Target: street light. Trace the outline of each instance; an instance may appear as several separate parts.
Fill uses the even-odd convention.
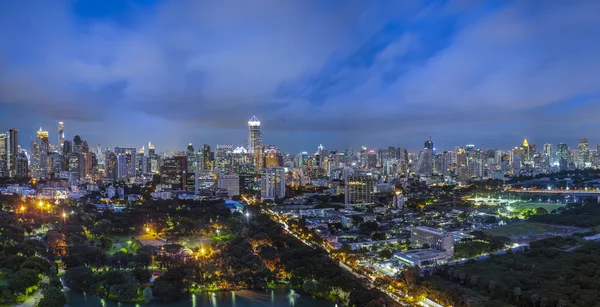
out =
[[[128,254],[130,251],[130,246],[132,242],[130,240],[128,241],[127,242],[128,246],[127,250],[128,248]]]
[[[63,210],[62,214],[63,220],[63,224],[66,224],[66,219],[67,215]]]

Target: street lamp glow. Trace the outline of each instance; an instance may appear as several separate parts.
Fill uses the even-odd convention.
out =
[[[150,228],[148,227],[146,227],[145,230],[146,232],[150,232]]]
[[[43,206],[43,202],[40,200],[38,204],[38,205],[41,209]]]
[[[25,207],[22,205],[20,208],[20,209],[23,213],[25,211]]]
[[[246,216],[246,217],[250,217],[248,216],[250,215],[247,211]]]

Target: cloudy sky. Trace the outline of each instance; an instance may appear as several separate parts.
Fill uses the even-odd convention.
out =
[[[0,131],[13,127],[20,129],[22,146],[29,148],[29,139],[40,126],[50,131],[52,140],[56,139],[56,122],[63,120],[68,139],[77,133],[91,144],[140,147],[151,141],[161,150],[186,148],[187,143],[244,145],[247,141],[247,121],[254,113],[262,122],[265,144],[273,144],[288,152],[315,150],[321,142],[327,148],[402,146],[417,150],[431,136],[438,150],[471,143],[488,148],[510,148],[526,137],[532,142],[576,145],[580,137],[588,137],[592,144],[600,143],[600,1],[485,1],[466,0],[444,1],[302,1],[256,0],[252,1],[152,0],[39,0],[0,0]]]

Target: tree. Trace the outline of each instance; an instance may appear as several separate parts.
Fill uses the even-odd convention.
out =
[[[383,232],[376,232],[372,235],[372,239],[375,241],[385,240],[387,239],[387,235]]]
[[[542,297],[540,300],[540,307],[548,307],[548,299],[546,297]]]
[[[9,289],[17,293],[28,294],[31,292],[31,288],[39,283],[40,279],[39,273],[37,271],[29,269],[19,269],[10,279],[9,286],[8,284]]]
[[[556,307],[567,307],[567,302],[564,300],[559,300]]]
[[[496,285],[495,281],[490,281],[488,285],[488,290],[490,294],[493,294],[494,293],[496,289]]]
[[[60,289],[53,287],[49,287],[42,291],[43,295],[42,299],[38,303],[37,307],[63,307],[66,305],[67,301],[66,295]]]
[[[531,300],[533,307],[536,307],[538,303],[540,300],[540,298],[538,294],[534,294],[531,296]]]
[[[521,288],[519,287],[515,287],[513,290],[513,294],[515,298],[515,302],[518,303],[521,295]]]
[[[79,291],[88,291],[93,283],[93,274],[90,268],[84,266],[80,266],[67,270],[65,274],[65,284],[70,288]]]

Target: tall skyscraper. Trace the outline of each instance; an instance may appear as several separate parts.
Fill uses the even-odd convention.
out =
[[[253,157],[254,164],[258,173],[263,168],[263,144],[262,133],[260,129],[260,121],[254,115],[248,122],[248,127],[249,131],[248,138],[248,151]]]
[[[13,128],[9,129],[8,150],[8,163],[9,177],[15,177],[17,174],[17,160],[19,153],[18,149],[19,144],[18,139],[18,129]]]
[[[59,122],[58,125],[58,146],[62,147],[64,143],[64,124],[63,122]]]
[[[430,139],[424,143],[424,149],[420,158],[419,163],[420,163],[419,170],[419,174],[428,176],[432,175],[433,171],[433,153],[434,149],[432,140]]]
[[[0,177],[8,177],[9,173],[8,172],[8,138],[7,134],[0,134]]]
[[[270,167],[262,170],[261,183],[261,197],[266,199],[270,199],[279,198],[285,197],[286,186],[285,181],[285,169],[282,167]]]
[[[210,146],[208,144],[204,144],[203,146],[202,153],[203,169],[210,170],[214,169],[212,167],[211,150]]]
[[[552,157],[552,144],[544,144],[544,155],[546,155],[548,157]]]
[[[136,176],[136,154],[137,152],[135,148],[123,148],[115,147],[115,151],[114,151],[117,156],[118,164],[118,176],[119,180],[127,180]]]
[[[578,146],[578,156],[577,167],[581,169],[591,167],[591,156],[592,158],[591,152],[587,138],[582,138],[579,143]]]

